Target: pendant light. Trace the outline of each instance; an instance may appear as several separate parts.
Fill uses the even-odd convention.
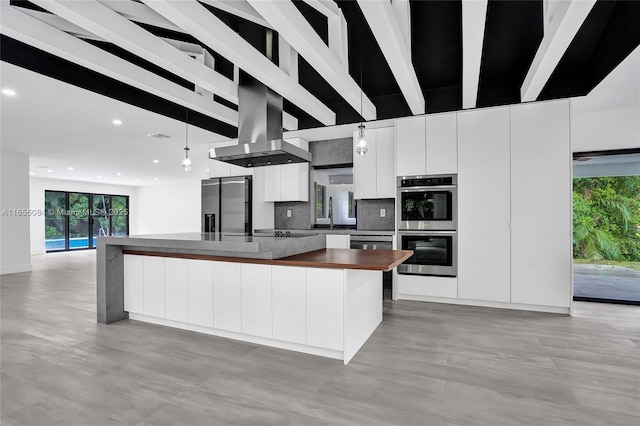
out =
[[[190,150],[188,146],[188,110],[186,110],[185,131],[185,146],[184,151],[185,151],[183,160],[182,161],[182,169],[186,172],[190,171],[192,167],[192,162],[190,158],[189,152]]]
[[[368,151],[368,144],[365,137],[365,127],[362,121],[358,127],[359,131],[358,140],[356,147],[356,153],[359,155],[365,155]],[[361,88],[360,111],[361,119],[363,116],[363,112],[362,114],[363,106],[363,96],[362,73],[362,56],[360,52],[360,86]]]

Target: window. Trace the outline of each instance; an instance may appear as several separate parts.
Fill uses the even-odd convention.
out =
[[[318,184],[319,183],[314,183],[315,189],[316,214],[316,218],[326,218],[325,198],[326,190],[326,186]]]
[[[129,197],[120,195],[96,194],[55,191],[45,191],[45,248],[46,252],[95,248],[97,244],[97,237],[111,235],[119,236],[128,235],[129,231]]]

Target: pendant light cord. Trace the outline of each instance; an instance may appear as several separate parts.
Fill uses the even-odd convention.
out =
[[[361,119],[364,120],[363,113],[362,115],[363,107],[363,91],[362,72],[362,49],[359,49],[360,67],[360,83],[361,93],[361,97],[360,102],[361,100],[361,106],[360,111]]]
[[[185,116],[185,148],[188,149],[188,109],[186,109]]]

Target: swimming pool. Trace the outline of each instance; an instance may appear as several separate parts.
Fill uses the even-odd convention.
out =
[[[65,238],[59,239],[45,239],[45,248],[47,251],[58,250],[65,250]],[[83,237],[85,238],[79,237],[81,238],[69,238],[69,248],[72,249],[88,248],[89,237]],[[95,247],[97,243],[97,239],[95,236],[93,239],[93,247]]]

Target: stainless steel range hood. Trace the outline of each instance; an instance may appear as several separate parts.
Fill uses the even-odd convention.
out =
[[[312,157],[310,153],[282,139],[282,121],[283,101],[282,97],[251,76],[241,71],[240,76],[238,94],[239,102],[238,145],[209,149],[209,158],[245,167],[254,167],[304,162],[310,162]],[[273,50],[273,35],[269,31],[266,38],[267,44],[267,55],[271,60],[271,54]]]

